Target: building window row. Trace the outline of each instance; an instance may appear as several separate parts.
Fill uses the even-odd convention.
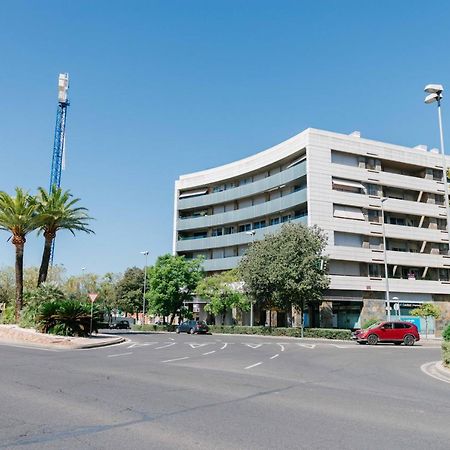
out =
[[[216,227],[199,231],[191,232],[178,232],[178,240],[186,240],[207,238],[246,232],[280,224],[305,217],[308,215],[307,206],[305,206],[290,212],[285,212],[281,215],[271,216],[268,218],[260,219],[250,222]]]
[[[331,153],[331,159],[334,164],[342,165],[377,171],[390,173],[426,179],[430,179],[436,181],[443,181],[443,170],[430,167],[417,166],[412,164],[362,155],[358,155],[342,151],[332,150]]]
[[[244,209],[275,200],[282,197],[286,197],[307,188],[306,179],[304,176],[301,180],[297,180],[293,184],[280,186],[278,189],[274,189],[267,192],[260,193],[255,196],[245,198],[241,198],[237,200],[223,204],[220,204],[208,207],[204,207],[196,209],[180,211],[179,216],[180,219],[190,219],[221,214],[232,211],[240,210]]]
[[[303,150],[301,153],[290,159],[280,166],[276,166],[257,173],[233,180],[231,180],[200,189],[189,191],[182,191],[179,198],[193,197],[197,197],[213,193],[216,193],[246,185],[272,176],[298,165],[306,160],[306,150]]]

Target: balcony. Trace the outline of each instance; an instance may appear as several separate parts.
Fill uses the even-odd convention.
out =
[[[263,179],[234,188],[218,192],[191,198],[178,199],[177,209],[182,210],[194,208],[198,208],[211,205],[225,203],[242,198],[247,197],[261,193],[298,179],[306,175],[306,161],[304,161],[293,167]]]
[[[241,222],[249,222],[262,217],[292,209],[299,205],[306,203],[307,197],[307,187],[301,190],[280,198],[275,199],[271,201],[245,208],[227,212],[212,215],[186,219],[177,219],[177,231],[203,229],[228,224],[233,224]]]

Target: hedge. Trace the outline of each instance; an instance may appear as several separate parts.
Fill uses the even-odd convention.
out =
[[[146,324],[144,325],[132,325],[132,330],[137,331],[146,331],[167,332],[171,332],[175,331],[176,327],[176,325],[171,325],[167,324],[167,325]]]
[[[209,325],[209,329],[211,333],[236,334],[276,336],[301,337],[301,329],[294,327],[287,328],[277,327],[270,327],[256,326],[252,327],[248,326],[231,326]],[[350,340],[351,338],[351,331],[346,329],[307,328],[304,328],[304,337],[311,338],[322,338],[329,339]],[[139,331],[172,332],[176,330],[176,325],[163,325],[148,324],[144,325],[133,325],[132,330]]]
[[[450,368],[450,341],[444,341],[442,344],[442,354],[443,364],[449,368]]]
[[[273,328],[269,327],[229,326],[225,326],[209,325],[211,333],[238,334],[263,335],[278,336],[301,337],[301,328],[292,327],[288,328],[275,327]],[[313,338],[321,338],[332,339],[347,340],[351,340],[351,331],[344,329],[309,328],[304,328],[304,337]]]

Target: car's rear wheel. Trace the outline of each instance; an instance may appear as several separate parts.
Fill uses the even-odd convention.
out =
[[[367,343],[370,345],[376,345],[378,342],[378,336],[374,334],[370,334],[367,339]]]
[[[190,328],[189,332],[190,334],[194,334],[195,332],[194,328]]]
[[[413,335],[409,334],[404,337],[403,341],[406,346],[410,346],[414,345],[415,341],[415,337]]]

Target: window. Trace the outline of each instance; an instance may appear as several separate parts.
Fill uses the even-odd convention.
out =
[[[334,210],[333,213],[334,217],[351,219],[358,220],[365,220],[363,213],[361,208],[343,205],[338,205],[336,204],[332,206]]]
[[[280,219],[281,218],[278,217],[270,219],[270,225],[273,226],[271,225],[276,225],[280,223]]]
[[[384,271],[382,266],[378,264],[369,264],[369,276],[372,277],[383,277]]]
[[[214,228],[212,231],[212,236],[222,236],[223,232],[222,228]]]
[[[261,220],[263,221],[258,221],[253,223],[253,229],[256,229],[263,228],[267,225],[266,224],[265,220]]]
[[[251,231],[251,225],[250,223],[248,224],[240,225],[238,229],[240,233],[241,232]]]
[[[369,209],[368,212],[368,218],[369,222],[374,222],[379,223],[380,221],[381,212],[379,210],[375,210]]]
[[[235,228],[234,226],[230,226],[228,227],[224,227],[224,234],[227,235],[235,233]]]
[[[281,223],[289,222],[291,220],[291,216],[290,214],[288,215],[282,216],[281,219]]]
[[[377,196],[379,196],[379,186],[377,185],[371,184],[367,184],[367,189],[368,195]]]

